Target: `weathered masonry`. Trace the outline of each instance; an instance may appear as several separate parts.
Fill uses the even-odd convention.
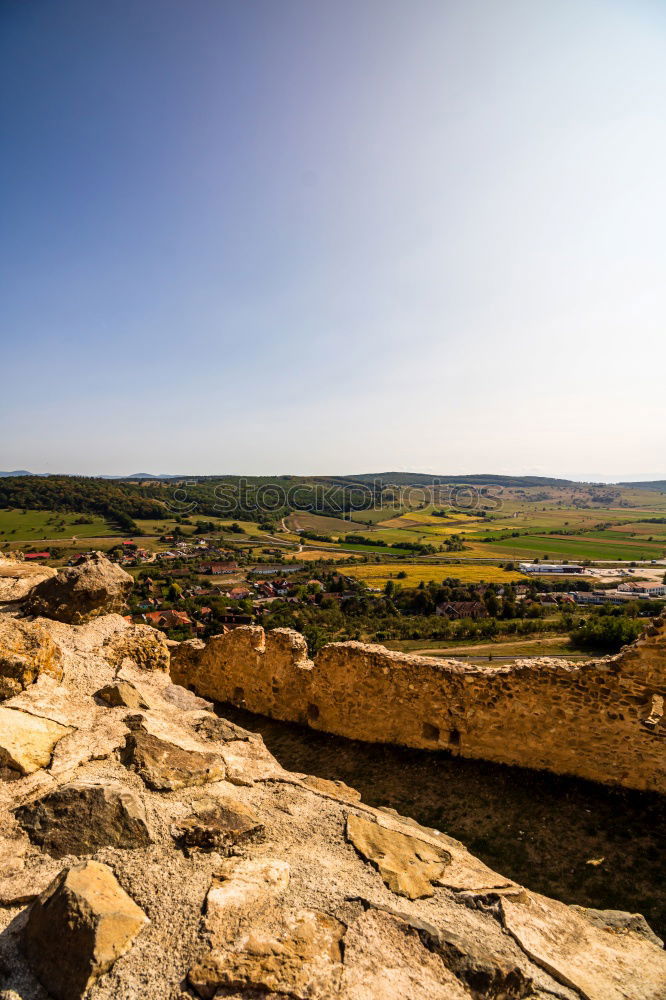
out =
[[[459,755],[575,775],[597,781],[666,793],[666,722],[663,711],[666,694],[666,618],[661,618],[643,637],[617,655],[576,664],[553,658],[523,659],[501,667],[487,667],[394,652],[377,645],[348,642],[327,645],[310,661],[303,636],[289,629],[264,630],[255,626],[241,628],[208,641],[189,640],[172,649],[172,679],[202,695],[278,719],[299,722],[316,729],[356,739],[430,749],[444,748]]]

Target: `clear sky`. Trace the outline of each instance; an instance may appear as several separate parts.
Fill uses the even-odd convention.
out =
[[[617,478],[666,476],[666,2],[658,0],[0,0],[0,469],[94,473],[346,473],[397,470],[446,473],[486,472]]]

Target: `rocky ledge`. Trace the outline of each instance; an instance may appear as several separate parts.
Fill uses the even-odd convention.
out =
[[[107,613],[96,597],[84,624],[0,614],[0,865],[0,1000],[130,1000],[222,1000],[554,1000],[662,1000],[666,995],[666,957],[662,945],[639,915],[581,909],[539,895],[490,870],[454,839],[388,810],[371,809],[347,786],[285,771],[256,736],[215,715],[210,704],[169,680],[167,644],[160,633]],[[60,590],[53,604],[62,618]],[[79,591],[77,615],[86,606]]]

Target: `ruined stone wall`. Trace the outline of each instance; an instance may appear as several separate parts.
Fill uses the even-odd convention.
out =
[[[308,658],[304,637],[289,629],[277,629],[267,633],[260,627],[240,628],[204,643],[198,640],[185,641],[172,651],[172,679],[202,695],[278,719],[305,723],[313,728],[356,739],[430,749],[445,749],[459,755],[575,775],[601,782],[666,793],[666,725],[662,714],[666,687],[666,619],[662,619],[639,640],[616,656],[577,664],[550,658],[519,660],[505,666],[487,667],[394,652],[381,646],[350,642],[326,645],[312,662]]]

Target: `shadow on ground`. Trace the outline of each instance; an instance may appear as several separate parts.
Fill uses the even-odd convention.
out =
[[[642,913],[659,936],[666,936],[666,867],[662,840],[666,822],[666,799],[656,794],[607,787],[582,780],[496,764],[451,757],[447,752],[432,752],[354,741],[314,731],[299,725],[274,721],[227,705],[219,705],[217,713],[262,736],[267,746],[284,768],[342,781],[360,790],[364,802],[373,806],[386,806],[457,838],[490,867],[532,889],[566,902],[603,909],[618,909]]]

